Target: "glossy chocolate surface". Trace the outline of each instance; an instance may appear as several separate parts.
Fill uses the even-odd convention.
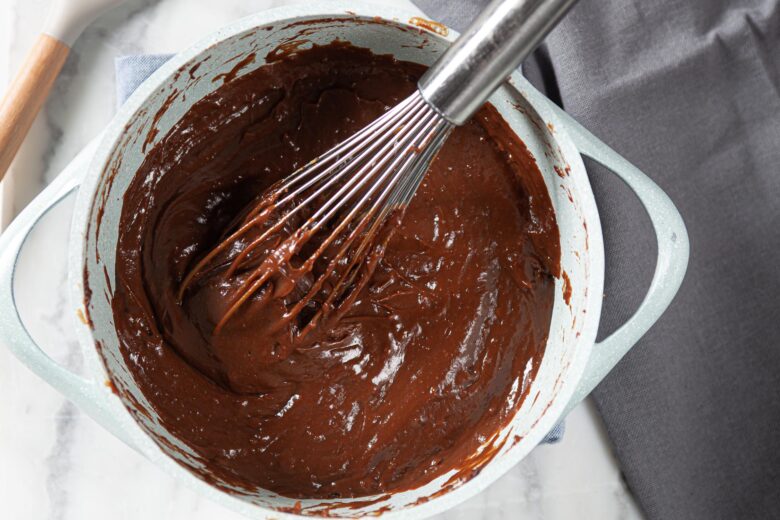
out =
[[[450,470],[462,468],[473,453],[514,415],[540,365],[549,330],[559,258],[559,239],[552,206],[536,164],[492,106],[486,105],[472,121],[454,131],[431,167],[366,288],[337,325],[316,331],[296,348],[278,349],[266,333],[273,311],[248,303],[217,333],[213,330],[237,282],[215,272],[177,299],[178,287],[189,269],[218,242],[227,224],[266,187],[350,135],[411,93],[424,67],[339,43],[277,56],[274,62],[242,76],[221,78],[222,86],[193,107],[147,156],[125,195],[118,248],[113,309],[122,353],[137,383],[166,427],[203,458],[205,475],[249,489],[259,486],[292,497],[350,497],[410,489]]]

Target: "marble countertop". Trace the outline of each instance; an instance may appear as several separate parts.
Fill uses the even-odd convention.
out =
[[[238,515],[195,495],[101,428],[22,365],[5,349],[0,347],[0,477],[0,518],[32,520],[164,519],[239,519]],[[116,55],[175,52],[231,20],[288,1],[250,0],[193,1],[189,0],[131,0],[91,25],[76,43],[49,100],[30,133],[3,185],[0,214],[4,225],[42,189],[111,118],[115,109],[113,63]],[[501,479],[477,497],[440,516],[438,520],[523,518],[527,520],[584,518],[637,519],[642,517],[624,484],[599,419],[590,401],[572,411],[562,443],[539,447]],[[81,370],[82,358],[66,312],[65,252],[72,200],[66,200],[44,218],[23,252],[17,277],[16,294],[25,325],[53,358],[75,371]],[[0,0],[0,91],[4,90],[41,27],[49,0]],[[385,0],[404,5],[406,0]]]

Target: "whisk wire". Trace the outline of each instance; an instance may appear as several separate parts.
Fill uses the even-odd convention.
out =
[[[401,137],[394,140],[390,139],[376,142],[376,146],[383,145],[377,154],[373,152],[374,145],[362,153],[352,164],[363,164],[360,168],[330,197],[315,212],[285,243],[278,247],[273,259],[277,262],[286,262],[302,248],[319,229],[332,219],[347,203],[351,201],[378,172],[383,172],[378,180],[371,185],[360,200],[331,233],[304,265],[305,269],[310,269],[313,264],[352,220],[355,215],[370,198],[393,169],[402,156],[398,156],[388,168],[383,168],[394,155],[386,153],[395,148],[400,148],[411,142],[419,126],[435,117],[423,111],[412,113],[410,117],[401,120],[401,125],[411,125],[411,131],[398,133]],[[278,231],[289,219],[291,215],[314,202],[328,188],[336,182],[335,176],[324,185],[318,188],[304,200],[283,216],[279,221],[244,248],[232,262],[225,276],[231,276],[246,257],[272,234]],[[266,272],[273,269],[272,264],[263,269],[259,269],[244,281],[239,291],[248,290],[252,292],[256,280],[261,279],[260,285],[267,280]],[[363,163],[362,159],[377,156],[382,159]],[[343,168],[340,175],[348,172],[350,168]],[[279,202],[280,205],[291,198],[286,198]],[[231,315],[234,305],[228,311]]]
[[[289,176],[283,179],[266,191],[257,206],[244,217],[243,224],[201,259],[182,281],[177,298],[181,301],[186,290],[201,275],[206,274],[203,270],[210,262],[254,227],[265,224],[273,208],[283,206],[288,203],[305,190],[331,175],[335,170],[336,174],[330,177],[331,182],[322,188],[321,193],[349,172],[348,168],[337,169],[352,160],[359,161],[367,157],[374,149],[393,136],[393,127],[400,119],[409,118],[420,106],[426,104],[418,92],[406,98],[396,106],[350,137],[333,148],[308,163]],[[264,241],[272,234],[278,231],[307,204],[317,197],[314,195],[295,207],[276,222],[273,226],[247,246],[244,250],[247,254]],[[226,277],[232,276],[245,255],[236,258],[225,274]],[[293,192],[287,192],[301,180],[306,181]],[[347,154],[341,154],[352,145],[356,146]],[[377,134],[387,139],[374,139]],[[328,167],[314,175],[319,168]],[[355,158],[358,151],[363,153]],[[283,199],[278,198],[287,193]]]
[[[353,256],[353,260],[347,270],[348,274],[362,257],[372,242],[372,238],[393,209],[403,212],[407,203],[420,183],[430,162],[435,155],[435,151],[427,151],[414,160],[418,163],[412,166],[413,174],[408,176],[404,182],[391,185],[392,190],[387,190],[391,193],[387,201],[375,205],[375,208],[381,207],[381,212],[373,222],[372,226],[365,235],[360,245]],[[441,146],[451,130],[451,125],[440,124],[430,132],[429,137],[433,136],[431,142],[434,147]],[[336,285],[343,288],[352,286],[357,271],[353,271],[351,278],[341,278]],[[362,287],[355,286],[353,293],[357,294]],[[374,255],[371,259],[379,259],[379,255]],[[385,248],[386,241],[378,246]],[[329,299],[323,307],[327,307]]]
[[[358,294],[362,286],[351,286],[354,280],[355,268],[360,260],[364,259],[364,254],[371,243],[373,237],[393,209],[400,209],[395,206],[402,199],[399,195],[404,189],[398,189],[407,184],[398,184],[398,180],[416,157],[412,152],[424,144],[424,140],[418,140],[408,146],[403,154],[398,156],[394,162],[385,170],[385,174],[379,179],[377,186],[391,171],[396,173],[373,203],[371,207],[363,216],[344,242],[338,253],[334,256],[325,272],[321,274],[304,297],[300,299],[284,317],[288,318],[298,314],[320,290],[325,281],[329,278],[356,238],[362,234],[363,239],[351,259],[343,274],[334,285],[334,287],[342,290],[332,290],[321,305],[321,310],[315,317],[328,314],[335,299],[339,298],[348,287],[352,287],[352,294]],[[427,118],[423,136],[437,135],[443,133],[442,126],[435,115]],[[342,225],[329,236],[336,236],[345,225],[368,199],[367,194],[347,217],[342,220]],[[428,162],[424,158],[420,163],[424,171]],[[313,318],[306,328],[312,328],[316,323]],[[364,233],[362,232],[370,223],[371,227]],[[386,241],[377,246],[382,248],[386,245]],[[406,160],[404,164],[398,165],[404,157]],[[365,271],[372,271],[372,266]],[[378,258],[375,254],[371,260]]]
[[[422,97],[417,91],[358,132],[272,186],[240,220],[236,229],[200,260],[184,279],[179,290],[180,300],[191,285],[208,273],[227,266],[223,275],[225,279],[249,268],[235,291],[226,311],[216,325],[215,333],[219,332],[236,312],[261,290],[261,300],[274,297],[286,298],[307,274],[312,273],[318,260],[325,257],[327,264],[303,289],[303,295],[290,303],[276,327],[281,328],[296,319],[308,307],[315,308],[308,321],[299,325],[297,335],[303,336],[322,320],[357,297],[372,273],[392,233],[384,233],[377,242],[377,236],[393,211],[398,212],[393,219],[400,219],[433,158],[452,128]],[[292,261],[315,236],[319,236],[315,247],[297,266]],[[284,232],[297,216],[305,216],[303,224],[288,232]],[[269,250],[246,266],[260,246]],[[243,245],[244,237],[256,228],[258,235]],[[224,253],[228,258],[217,262]]]

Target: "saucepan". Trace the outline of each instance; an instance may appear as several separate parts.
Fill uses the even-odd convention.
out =
[[[514,419],[473,455],[491,454],[470,480],[450,482],[447,474],[414,489],[386,496],[331,500],[293,500],[262,489],[250,491],[233,488],[227,483],[198,478],[203,461],[159,422],[153,408],[135,384],[119,350],[110,302],[115,276],[116,245],[124,192],[144,158],[142,145],[153,126],[157,142],[193,104],[220,85],[212,79],[231,70],[240,75],[262,66],[266,55],[281,45],[325,44],[338,39],[404,60],[430,65],[456,36],[456,32],[417,18],[418,13],[359,2],[314,2],[262,12],[234,23],[171,59],[139,88],[111,122],[101,140],[83,153],[81,164],[93,157],[88,168],[70,167],[21,213],[0,239],[0,328],[4,340],[23,362],[117,436],[175,477],[208,497],[251,518],[280,518],[319,514],[350,518],[381,514],[389,518],[423,518],[441,512],[481,491],[521,460],[570,409],[582,400],[661,315],[680,286],[688,260],[688,239],[682,219],[667,195],[645,175],[609,148],[533,88],[521,75],[516,73],[489,99],[532,153],[542,173],[553,204],[560,233],[562,275],[557,284],[549,338],[539,372]],[[72,313],[91,376],[79,377],[53,362],[33,340],[21,322],[13,297],[13,278],[18,255],[30,230],[47,210],[74,190],[78,190],[69,251],[69,279]],[[658,241],[656,270],[647,295],[635,314],[606,340],[595,343],[603,296],[604,254],[599,216],[581,157],[591,157],[626,182],[643,204],[653,225]],[[114,394],[107,380],[128,391]]]

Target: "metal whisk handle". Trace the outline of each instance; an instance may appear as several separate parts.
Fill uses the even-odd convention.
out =
[[[494,0],[423,76],[417,84],[424,99],[444,117],[455,125],[460,125],[470,118],[492,93],[539,43],[564,15],[576,0]]]

